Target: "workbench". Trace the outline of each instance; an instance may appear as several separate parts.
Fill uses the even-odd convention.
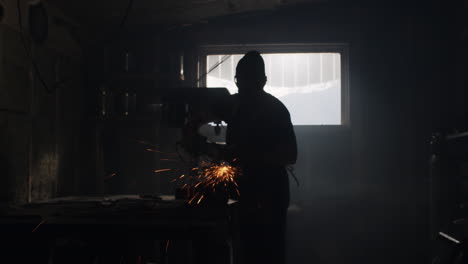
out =
[[[100,263],[166,263],[170,264],[181,263],[210,263],[210,259],[217,263],[236,263],[235,234],[236,212],[237,202],[230,200],[226,205],[188,205],[186,200],[180,200],[168,195],[152,196],[128,195],[115,195],[113,196],[94,196],[66,197],[31,203],[0,212],[0,229],[3,248],[8,256],[19,263],[34,260],[29,263],[75,263]],[[213,252],[200,252],[211,247]],[[211,254],[207,261],[207,254]]]

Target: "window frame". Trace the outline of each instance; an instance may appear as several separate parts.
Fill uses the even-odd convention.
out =
[[[301,127],[326,127],[347,128],[351,126],[350,113],[350,99],[349,76],[349,45],[345,43],[297,43],[295,44],[241,44],[219,45],[203,45],[199,47],[197,62],[197,78],[199,81],[197,84],[198,87],[206,87],[206,76],[201,76],[206,73],[207,55],[232,54],[244,54],[251,50],[258,50],[261,54],[278,53],[340,53],[341,69],[341,125],[294,125]]]

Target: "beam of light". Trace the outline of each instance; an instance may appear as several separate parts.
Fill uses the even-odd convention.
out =
[[[158,169],[160,170],[156,170],[153,172],[157,173],[166,171],[170,171],[173,169]]]
[[[42,220],[31,232],[35,232],[40,226],[46,222],[46,220]]]

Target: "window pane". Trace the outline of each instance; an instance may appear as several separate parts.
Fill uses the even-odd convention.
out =
[[[337,125],[341,124],[341,58],[339,53],[279,53],[275,54],[262,54],[265,64],[265,69],[268,80],[264,90],[273,95],[283,102],[289,111],[294,125]],[[235,68],[243,55],[237,54],[233,54],[218,67],[207,75],[207,87],[226,87],[232,95],[237,93],[237,88],[234,82]],[[211,55],[207,56],[207,72],[227,55]]]

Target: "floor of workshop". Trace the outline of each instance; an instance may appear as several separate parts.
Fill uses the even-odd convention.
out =
[[[396,202],[382,201],[373,197],[364,197],[357,199],[336,199],[316,200],[298,210],[290,210],[288,218],[288,264],[312,263],[317,264],[376,263],[382,264],[389,263],[397,263],[401,264],[410,263],[428,263],[428,234],[429,226],[427,212],[422,205],[405,201]]]

